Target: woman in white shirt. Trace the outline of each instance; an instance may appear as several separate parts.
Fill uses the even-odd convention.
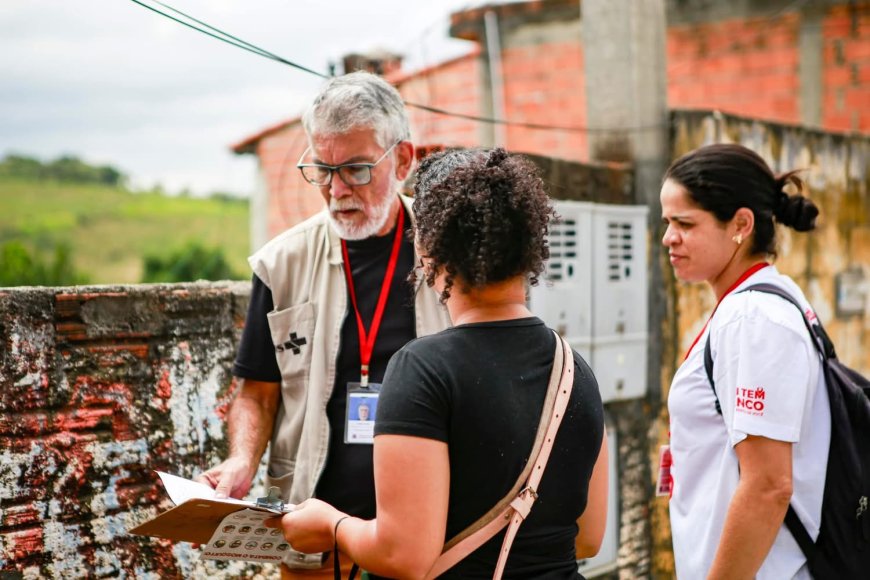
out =
[[[670,511],[677,576],[681,578],[810,578],[802,552],[782,521],[790,502],[813,539],[818,536],[830,433],[829,405],[819,358],[798,309],[776,295],[742,290],[760,282],[778,285],[800,301],[808,315],[815,316],[799,287],[768,262],[776,256],[776,223],[803,232],[814,228],[819,209],[807,198],[784,191],[789,184],[800,192],[803,184],[793,171],[776,177],[761,157],[740,145],[718,144],[700,148],[676,160],[668,170],[661,191],[662,218],[666,228],[663,240],[676,276],[685,282],[707,282],[717,297],[718,304],[675,375],[669,394],[673,490]],[[704,347],[709,337],[714,366],[715,395],[704,368]]]

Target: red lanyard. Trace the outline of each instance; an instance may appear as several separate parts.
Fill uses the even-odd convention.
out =
[[[347,281],[352,304],[356,315],[360,346],[361,374],[360,382],[362,387],[368,387],[369,381],[369,365],[372,355],[376,338],[385,308],[397,262],[403,233],[404,211],[400,207],[396,231],[391,253],[375,311],[369,331],[367,334],[361,317],[357,302],[346,243],[342,238],[343,265]]]
[[[769,266],[769,263],[765,262],[761,262],[752,266],[740,276],[736,282],[729,287],[719,300],[710,316],[686,353],[684,360],[686,360],[701,337],[713,316],[724,298],[751,276],[765,267]]]

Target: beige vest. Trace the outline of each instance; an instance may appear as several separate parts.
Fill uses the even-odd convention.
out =
[[[278,236],[248,259],[252,269],[271,291],[275,309],[267,316],[274,345],[293,342],[275,353],[282,376],[282,392],[270,449],[267,484],[280,487],[286,502],[298,503],[312,496],[325,464],[330,433],[326,410],[333,388],[341,328],[347,309],[347,295],[340,239],[328,224],[328,213],[324,211]],[[438,294],[432,289],[424,286],[418,290],[415,300],[416,335],[421,336],[438,332],[450,325],[446,308],[439,303]],[[402,203],[411,216],[411,199],[400,195]]]

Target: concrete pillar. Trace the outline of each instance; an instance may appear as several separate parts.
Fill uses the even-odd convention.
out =
[[[648,261],[649,300],[647,385],[651,416],[656,416],[662,408],[661,371],[663,344],[662,320],[667,307],[659,238],[661,212],[659,198],[661,179],[669,161],[665,50],[666,24],[664,0],[582,0],[581,5],[581,25],[585,67],[588,124],[593,128],[588,135],[590,159],[594,161],[623,161],[632,163],[635,169],[635,202],[649,206],[650,251]],[[640,536],[648,539],[652,536],[647,509],[641,513],[621,513],[619,567],[635,576],[649,576],[652,553],[649,540],[633,546],[625,539]],[[650,481],[649,461],[644,463],[640,480]],[[645,435],[654,439],[659,437],[658,426],[653,424]],[[621,496],[633,493],[621,482]],[[620,471],[629,466],[620,465]]]
[[[822,23],[825,7],[811,3],[801,10],[801,19],[798,46],[799,53],[798,66],[800,83],[799,94],[800,123],[812,127],[820,127],[822,120],[822,95],[824,86],[822,77],[823,63],[823,44]]]
[[[581,5],[581,14],[587,101],[587,117],[593,130],[589,132],[589,154],[592,161],[628,161],[635,165],[635,198],[637,203],[649,205],[650,230],[652,234],[649,267],[650,298],[649,319],[650,342],[648,384],[652,401],[661,393],[659,370],[661,361],[661,318],[666,303],[657,243],[660,218],[659,194],[661,179],[669,161],[665,50],[666,25],[664,0],[584,0]]]

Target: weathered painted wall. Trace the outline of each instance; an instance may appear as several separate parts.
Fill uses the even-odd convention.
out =
[[[126,530],[170,506],[151,470],[159,469],[190,478],[225,454],[223,417],[233,389],[230,368],[247,304],[247,283],[200,283],[162,286],[0,289],[0,576],[33,578],[125,577],[148,578],[199,578],[251,576],[260,568],[245,565],[202,563],[192,546],[128,535]]]
[[[809,188],[807,194],[819,207],[821,213],[816,231],[804,234],[778,227],[779,255],[775,263],[780,271],[793,277],[804,290],[837,347],[839,358],[866,375],[870,375],[870,226],[870,136],[828,133],[716,113],[683,111],[672,114],[672,145],[674,158],[700,146],[716,142],[738,142],[758,152],[778,172],[794,169],[806,169],[802,174]],[[663,405],[666,401],[670,381],[683,356],[711,313],[716,300],[704,284],[685,284],[675,280],[660,242],[663,231],[652,234],[653,249],[661,252],[662,266],[669,274],[668,311],[662,331],[665,338],[665,355],[662,363]],[[666,500],[654,500],[652,512],[655,554],[653,570],[665,576],[673,573]],[[845,272],[864,280],[863,312],[851,314],[837,312],[837,276]],[[663,406],[657,436],[651,436],[650,462],[654,466],[658,459],[658,445],[667,441],[667,409]]]

